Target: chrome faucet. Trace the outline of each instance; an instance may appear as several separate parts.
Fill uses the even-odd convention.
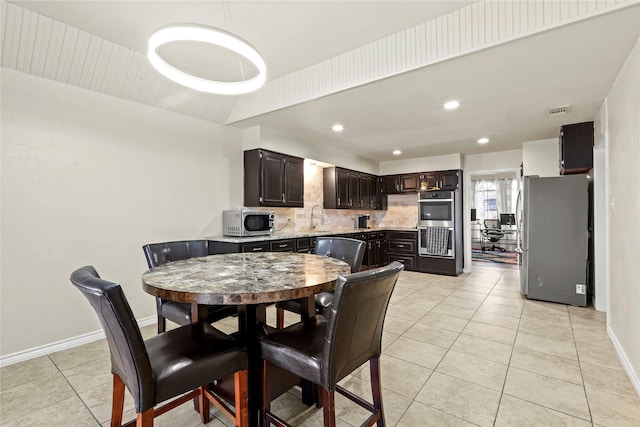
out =
[[[311,215],[310,230],[314,230],[317,226],[317,224],[314,224],[314,209],[318,206],[321,210],[321,225],[324,225],[324,219],[325,213],[323,207],[317,204],[312,207],[311,211]]]

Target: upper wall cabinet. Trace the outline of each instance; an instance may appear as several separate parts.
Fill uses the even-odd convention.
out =
[[[375,176],[338,167],[328,167],[323,170],[323,196],[325,209],[379,209],[379,201]]]
[[[260,149],[244,151],[244,206],[282,207],[303,207],[304,185],[304,159]]]
[[[389,175],[382,177],[383,191],[386,194],[397,194],[407,192],[417,192],[419,189],[419,182],[420,174],[414,173],[410,174],[394,175]]]
[[[459,182],[460,170],[448,170],[446,171],[439,171],[420,174],[420,183],[418,189],[421,191],[456,191],[459,187]]]
[[[559,137],[560,161],[560,175],[586,173],[593,168],[594,123],[593,121],[562,126]]]

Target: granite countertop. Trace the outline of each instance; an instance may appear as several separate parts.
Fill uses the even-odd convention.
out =
[[[223,236],[209,236],[205,237],[207,240],[232,243],[245,243],[280,240],[288,239],[334,235],[372,232],[387,231],[417,231],[417,228],[387,228],[376,227],[372,228],[366,229],[342,228],[338,228],[329,230],[297,231],[290,231],[284,230],[268,235],[243,237]]]
[[[350,274],[351,270],[346,262],[334,258],[307,254],[266,252],[264,253],[238,253],[209,256],[171,262],[151,269],[144,273],[142,277],[143,289],[152,295],[181,302],[196,302],[200,304],[256,304],[308,297],[317,293],[333,289],[335,281],[339,275]]]

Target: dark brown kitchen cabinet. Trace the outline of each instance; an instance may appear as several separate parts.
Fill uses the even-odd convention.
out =
[[[392,175],[383,176],[383,192],[386,194],[397,194],[407,192],[417,192],[419,189],[420,179],[420,174],[416,173],[410,173],[412,174]]]
[[[337,167],[331,167],[323,169],[323,185],[324,209],[375,209],[377,205],[375,198],[376,192],[376,182],[374,176],[355,171],[350,170]]]
[[[399,175],[388,175],[382,177],[382,192],[386,194],[395,194],[400,193]]]
[[[303,207],[304,185],[304,159],[260,149],[244,151],[244,206],[284,207]]]
[[[400,175],[399,181],[400,183],[400,192],[417,192],[419,189],[419,174],[415,173],[416,174],[408,174]]]
[[[387,247],[386,262],[389,263],[395,261],[402,262],[405,266],[405,270],[416,271],[417,263],[417,231],[388,231],[386,236],[387,242]]]
[[[446,171],[442,171],[426,172],[420,175],[419,190],[425,191],[438,191],[442,190],[447,191],[454,191],[459,189],[460,175],[460,170],[448,170]]]
[[[593,168],[594,123],[595,122],[588,122],[566,125],[562,126],[559,137],[560,163],[560,175],[587,173]]]

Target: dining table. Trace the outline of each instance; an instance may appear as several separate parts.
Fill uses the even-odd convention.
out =
[[[147,270],[142,276],[143,291],[163,299],[192,304],[192,322],[205,318],[206,305],[233,305],[238,307],[238,336],[246,346],[248,358],[248,405],[250,426],[259,426],[261,422],[260,409],[262,392],[261,377],[261,363],[258,338],[274,330],[266,323],[266,306],[276,302],[297,299],[302,303],[301,319],[315,315],[315,294],[332,290],[339,275],[351,274],[350,266],[344,261],[321,255],[287,252],[266,252],[262,253],[241,253],[221,254],[170,262]],[[312,403],[307,396],[306,404]]]

